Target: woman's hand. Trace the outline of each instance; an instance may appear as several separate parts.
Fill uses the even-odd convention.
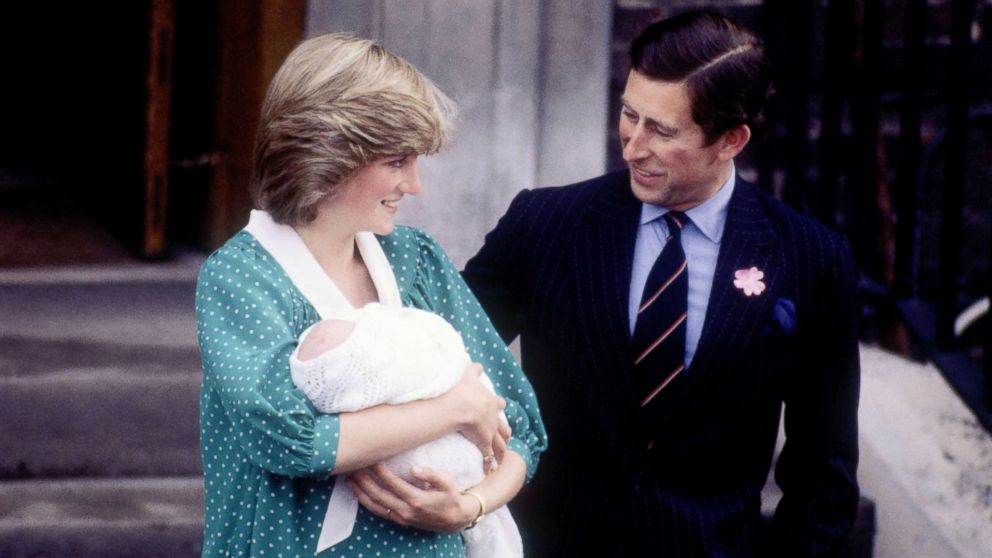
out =
[[[484,457],[483,463],[484,473],[488,474],[496,469],[497,465],[503,462],[506,453],[508,449],[508,442],[512,434],[509,424],[501,417],[499,423],[497,435],[493,440],[493,447],[494,453],[492,459],[487,459]]]
[[[501,417],[500,413],[506,406],[505,400],[495,394],[480,381],[483,370],[480,364],[472,363],[466,370],[460,382],[453,388],[440,397],[445,399],[457,413],[460,425],[459,432],[480,449],[484,458],[484,471],[488,472],[492,470],[496,462],[501,461],[510,435],[510,430]]]
[[[410,471],[417,484],[410,484],[380,463],[352,473],[347,482],[361,504],[373,514],[396,523],[436,532],[454,532],[464,528],[475,518],[478,511],[478,503],[473,497],[461,494],[448,475],[424,467],[415,467]]]

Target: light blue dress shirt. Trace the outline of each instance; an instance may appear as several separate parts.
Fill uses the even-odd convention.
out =
[[[705,202],[685,212],[691,221],[683,228],[681,235],[683,249],[687,257],[688,280],[688,311],[686,321],[686,370],[691,363],[701,335],[715,272],[720,244],[726,223],[728,206],[735,186],[735,171],[732,166],[730,177],[712,197]],[[631,278],[629,301],[630,332],[633,333],[643,292],[650,270],[665,244],[668,236],[668,226],[662,216],[670,210],[663,207],[644,203],[642,207],[639,227],[637,233]]]

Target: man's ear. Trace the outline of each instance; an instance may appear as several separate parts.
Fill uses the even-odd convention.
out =
[[[735,157],[742,151],[749,141],[751,137],[751,130],[746,124],[742,124],[725,132],[724,132],[720,139],[720,150],[717,156],[722,160],[729,161]]]

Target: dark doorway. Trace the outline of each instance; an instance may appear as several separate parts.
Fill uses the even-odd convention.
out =
[[[0,90],[0,231],[0,265],[83,263],[125,260],[133,256],[133,220],[142,217],[140,184],[142,175],[143,121],[146,26],[148,8],[143,2],[120,2],[98,3],[5,3],[0,9],[0,70],[5,85]]]
[[[6,3],[0,6],[0,71],[5,86],[0,89],[0,267],[106,263],[168,259],[176,250],[210,250],[243,225],[249,206],[247,188],[255,123],[268,80],[291,48],[302,38],[306,4],[301,0],[209,0],[194,2],[175,0],[114,0],[100,3]]]

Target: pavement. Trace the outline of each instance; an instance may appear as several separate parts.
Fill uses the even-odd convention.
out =
[[[911,361],[873,346],[863,346],[861,351],[862,369],[862,393],[859,413],[862,455],[859,476],[863,491],[876,501],[878,511],[877,558],[989,558],[992,554],[992,438],[931,363]]]
[[[67,480],[48,479],[0,482],[0,556],[15,558],[99,557],[104,558],[191,558],[201,555],[203,521],[202,480],[196,477],[183,478],[86,478]]]

